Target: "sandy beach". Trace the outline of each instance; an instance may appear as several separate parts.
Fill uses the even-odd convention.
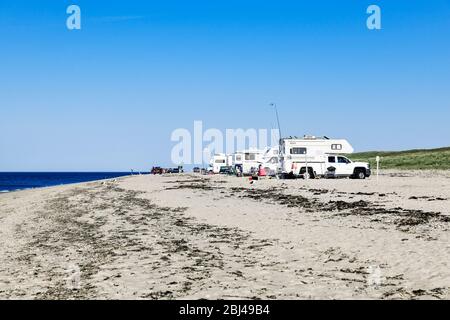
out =
[[[286,180],[266,179],[250,184],[248,179],[224,176],[206,176],[190,174],[154,176],[146,175],[0,194],[0,299],[306,299],[450,299],[450,172],[389,172],[383,173],[378,182],[375,177],[365,180]]]

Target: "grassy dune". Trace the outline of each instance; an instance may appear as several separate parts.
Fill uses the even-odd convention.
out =
[[[385,169],[431,169],[450,170],[450,147],[435,149],[411,150],[396,152],[370,152],[356,153],[349,155],[349,158],[355,161],[364,161],[369,162],[374,169],[376,165],[376,156],[381,156],[381,167]]]

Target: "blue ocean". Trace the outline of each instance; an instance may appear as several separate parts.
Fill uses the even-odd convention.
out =
[[[123,176],[130,175],[130,172],[0,172],[0,192],[7,192],[26,189],[45,187],[67,184],[114,178]]]

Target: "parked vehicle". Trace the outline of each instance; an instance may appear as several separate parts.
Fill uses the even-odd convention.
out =
[[[319,177],[347,177],[363,179],[371,175],[370,164],[363,162],[354,162],[343,155],[346,154],[351,154],[354,150],[348,141],[343,139],[332,139],[325,137],[306,136],[302,138],[293,137],[281,139],[281,143],[280,164],[279,173],[281,177],[296,176],[312,178]]]
[[[240,166],[241,170],[242,170],[242,174],[246,175],[250,175],[253,171],[258,169],[259,165],[263,163],[263,156],[266,150],[250,149],[248,150],[240,151],[232,155],[232,163],[233,167]]]
[[[236,175],[255,175],[261,167],[268,176],[279,176],[283,178],[294,178],[298,177],[311,178],[320,177],[331,178],[348,177],[362,179],[369,177],[371,174],[371,169],[369,164],[364,162],[353,162],[344,155],[353,153],[354,149],[346,139],[331,139],[327,137],[304,136],[303,138],[292,137],[286,138],[280,140],[280,146],[276,146],[260,150],[256,149],[252,149],[236,152],[231,155],[221,154],[217,154],[213,156],[210,162],[208,171],[212,173],[229,173],[230,167]]]
[[[365,162],[355,162],[342,155],[336,155],[330,154],[325,156],[326,160],[325,167],[327,168],[324,173],[324,177],[329,178],[349,177],[355,179],[364,179],[371,176],[371,171],[370,164]],[[312,173],[316,175],[316,172]]]
[[[165,173],[164,169],[160,167],[153,167],[151,171],[151,174],[161,174]]]
[[[276,147],[268,147],[262,157],[262,167],[265,169],[267,176],[274,176],[277,174],[279,166],[279,146],[274,146]]]
[[[184,172],[183,170],[183,166],[179,166],[176,168],[164,168],[157,166],[156,166],[152,168],[151,173],[152,174],[157,174],[174,173],[180,173]]]
[[[216,174],[220,172],[220,168],[223,167],[231,165],[231,156],[226,155],[226,154],[221,153],[219,154],[215,154],[211,159],[209,165],[209,171]]]
[[[176,168],[172,168],[166,169],[166,173],[173,173],[175,174],[182,173],[184,172],[183,167],[184,166],[179,166]]]
[[[235,172],[232,166],[222,166],[220,169],[219,174],[234,175],[235,173]]]
[[[262,165],[268,175],[276,175],[279,163],[278,152],[279,154],[279,147],[277,146],[275,147],[270,147],[263,149],[250,149],[237,152],[231,155],[231,165],[235,170],[239,169],[239,172],[245,175],[251,175],[258,170],[259,166]]]
[[[202,170],[198,167],[194,167],[193,170],[194,173],[200,173],[201,171]]]

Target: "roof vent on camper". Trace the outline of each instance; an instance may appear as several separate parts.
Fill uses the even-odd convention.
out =
[[[304,139],[312,140],[316,139],[316,136],[310,135],[304,135]]]

